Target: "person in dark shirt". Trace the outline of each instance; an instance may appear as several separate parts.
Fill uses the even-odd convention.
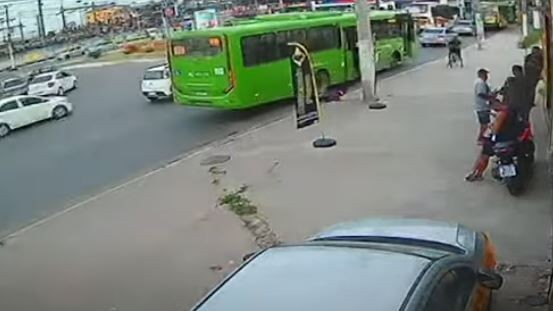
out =
[[[544,63],[542,49],[536,46],[532,48],[530,55],[529,53],[525,58],[524,67],[524,74],[526,82],[526,98],[529,106],[532,107],[534,103],[535,91],[537,84],[540,80]],[[530,110],[529,108],[528,114]]]
[[[460,63],[461,67],[463,67],[463,60],[461,54],[461,47],[462,43],[459,38],[456,36],[451,40],[449,41],[448,46],[449,50],[448,59],[448,66],[452,68],[452,56],[455,55],[457,56]]]
[[[512,72],[513,76],[507,78],[500,92],[503,96],[503,102],[513,109],[519,116],[527,121],[530,110],[532,106],[528,99],[527,79],[524,74],[522,66],[518,65],[512,65]]]

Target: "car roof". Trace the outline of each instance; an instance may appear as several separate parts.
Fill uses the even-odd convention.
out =
[[[41,73],[35,76],[35,78],[46,76],[49,76],[57,74],[57,73],[61,71],[58,70],[54,70],[56,71],[51,71],[43,73]]]
[[[19,77],[11,77],[7,78],[3,80],[2,79],[2,83],[3,83],[15,80],[24,80],[23,78]]]
[[[366,310],[370,306],[369,310],[399,310],[426,269],[432,262],[427,258],[413,255],[363,247],[350,247],[327,245],[303,245],[274,247],[262,252],[251,260],[213,291],[192,310],[208,311],[229,310],[318,310]]]
[[[16,96],[11,96],[0,98],[0,105],[4,104],[4,103],[15,100],[20,98],[29,97],[37,97],[39,96],[23,95],[14,95]]]
[[[165,65],[158,65],[151,67],[147,68],[146,72],[147,71],[157,71],[164,70],[168,68],[168,65],[164,64]]]
[[[334,225],[311,238],[312,241],[319,240],[329,240],[375,242],[416,246],[445,250],[456,253],[467,253],[472,252],[475,246],[476,232],[458,223],[452,223],[423,219],[395,218],[368,218]]]

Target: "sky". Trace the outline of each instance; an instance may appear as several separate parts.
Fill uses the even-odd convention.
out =
[[[16,18],[15,24],[18,24],[20,19],[24,26],[24,34],[27,36],[37,36],[38,30],[36,17],[38,13],[38,7],[37,0],[0,0],[0,5],[10,4],[8,8],[9,12],[10,18]],[[43,4],[43,13],[46,32],[60,30],[62,27],[62,20],[60,15],[56,15],[59,11],[62,5],[66,8],[82,6],[75,0],[42,0]],[[66,12],[66,23],[75,22],[78,26],[82,21],[86,21],[86,14],[82,11]],[[119,4],[129,4],[133,2],[140,3],[150,2],[147,0],[94,0],[96,5],[106,4],[112,2]],[[14,37],[19,37],[19,30],[14,30]],[[89,0],[82,0],[82,3],[91,1]],[[4,17],[5,12],[2,10],[2,17]]]

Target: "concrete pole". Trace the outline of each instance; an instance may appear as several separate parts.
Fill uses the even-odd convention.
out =
[[[356,0],[357,22],[358,46],[360,72],[361,76],[362,100],[364,103],[368,104],[370,109],[384,109],[386,106],[379,102],[376,96],[375,83],[375,60],[374,45],[370,23],[369,8],[368,4],[366,0]]]
[[[521,0],[521,4],[522,22],[521,20],[522,26],[522,32],[523,38],[527,36],[528,36],[528,5],[527,0]]]
[[[12,70],[16,67],[14,54],[12,41],[11,34],[12,30],[10,26],[9,7],[9,5],[4,5],[5,13],[6,25],[7,33],[8,49],[11,65]]]
[[[483,44],[483,42],[485,38],[485,32],[484,28],[482,12],[481,11],[480,0],[473,0],[473,9],[476,28],[477,42],[477,46],[478,50],[482,50]]]

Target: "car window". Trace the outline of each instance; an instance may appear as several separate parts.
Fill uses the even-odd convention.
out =
[[[435,285],[423,311],[440,311],[444,310],[455,311],[465,311],[468,303],[469,303],[472,292],[476,285],[476,276],[472,269],[468,268],[460,268],[451,270],[441,277],[440,281]]]
[[[24,98],[20,98],[19,100],[23,106],[29,106],[42,103],[47,102],[47,100],[39,97],[22,97]]]
[[[4,81],[3,84],[3,88],[7,88],[14,87],[25,83],[24,82],[22,79],[9,79],[11,80]]]
[[[7,102],[1,105],[0,108],[0,112],[3,112],[16,109],[18,108],[18,105],[16,101],[15,100],[13,101]]]
[[[63,73],[59,72],[60,73],[57,73],[55,77],[56,79],[60,79],[64,77]]]
[[[42,83],[50,81],[52,79],[52,75],[45,75],[43,76],[39,76],[33,79],[30,83],[33,84]]]
[[[62,77],[68,77],[71,75],[66,72],[61,72]]]
[[[145,72],[143,80],[153,80],[164,79],[164,71],[162,70],[150,70]]]

